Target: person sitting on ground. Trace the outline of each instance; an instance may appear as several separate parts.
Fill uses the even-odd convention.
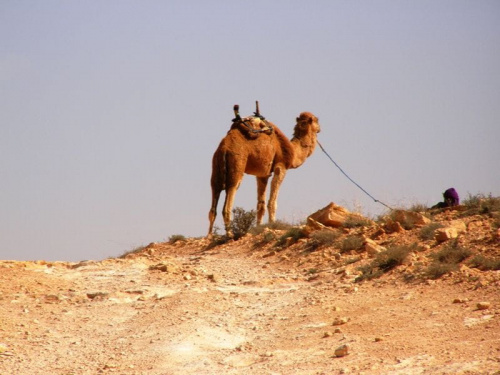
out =
[[[457,192],[454,188],[448,188],[443,194],[444,201],[438,203],[432,207],[433,209],[438,208],[445,208],[449,207],[458,206],[459,204],[459,196]]]

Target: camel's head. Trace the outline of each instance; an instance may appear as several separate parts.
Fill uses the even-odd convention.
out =
[[[299,117],[296,118],[297,123],[294,129],[294,137],[300,138],[305,135],[311,133],[316,134],[314,133],[319,133],[321,129],[318,118],[309,112],[302,112]]]

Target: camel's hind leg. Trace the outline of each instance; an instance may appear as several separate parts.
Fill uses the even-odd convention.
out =
[[[257,225],[258,225],[262,224],[263,218],[265,214],[266,208],[265,203],[266,205],[266,191],[269,178],[270,177],[257,177]]]
[[[214,223],[217,215],[217,207],[219,198],[222,190],[212,186],[212,203],[211,208],[209,212],[209,228],[207,238],[211,239],[212,235]]]
[[[268,204],[269,216],[269,222],[275,222],[276,218],[277,202],[280,186],[284,179],[286,174],[286,168],[279,166],[274,169],[274,175],[271,183],[271,187],[270,196]]]
[[[226,188],[226,195],[223,209],[222,213],[227,237],[235,237],[231,229],[231,214],[234,203],[235,196],[240,184],[241,178],[237,184]]]

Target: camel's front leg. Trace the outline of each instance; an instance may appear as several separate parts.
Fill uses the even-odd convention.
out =
[[[277,202],[280,186],[283,181],[286,174],[286,169],[282,166],[277,166],[274,171],[274,175],[271,184],[271,188],[269,201],[268,205],[269,215],[269,222],[275,222],[276,218]]]
[[[265,205],[266,201],[266,192],[269,176],[267,177],[258,177],[256,178],[257,182],[257,225],[261,225],[266,209]]]

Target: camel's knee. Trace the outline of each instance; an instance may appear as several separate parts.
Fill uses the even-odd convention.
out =
[[[258,201],[257,208],[257,225],[263,224],[262,223],[262,221],[266,211],[265,201]]]

